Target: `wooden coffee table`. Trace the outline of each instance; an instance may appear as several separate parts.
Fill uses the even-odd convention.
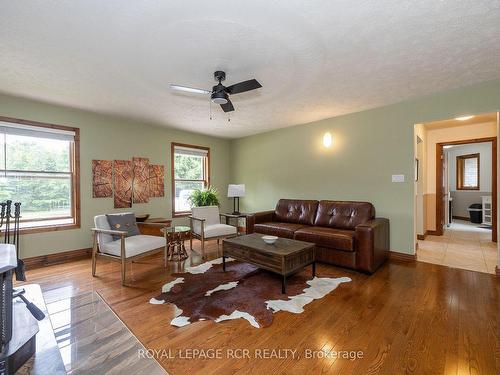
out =
[[[309,265],[312,265],[312,277],[315,277],[315,244],[307,242],[283,238],[279,238],[274,244],[270,245],[266,244],[262,239],[262,234],[253,233],[252,234],[226,239],[223,240],[223,269],[225,272],[225,258],[230,257],[256,266],[278,274],[282,276],[282,293],[285,293],[287,277]]]

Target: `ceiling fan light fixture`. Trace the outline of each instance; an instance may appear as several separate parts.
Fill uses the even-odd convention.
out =
[[[211,100],[213,101],[212,102],[216,104],[225,104],[227,103],[227,99],[223,98],[215,98]]]
[[[221,91],[216,91],[212,93],[211,98],[212,102],[216,104],[226,104],[228,101],[228,97],[227,93],[223,90],[219,90]]]

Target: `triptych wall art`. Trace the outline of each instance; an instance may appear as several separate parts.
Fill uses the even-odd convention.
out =
[[[114,208],[128,208],[132,207],[132,203],[147,203],[151,197],[164,197],[164,165],[151,165],[148,158],[135,157],[131,160],[92,160],[92,166],[93,184],[92,189],[94,198],[107,198],[114,197]]]

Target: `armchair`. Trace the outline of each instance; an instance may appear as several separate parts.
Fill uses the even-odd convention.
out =
[[[121,262],[121,283],[125,286],[126,270],[126,264],[140,258],[162,251],[164,252],[164,265],[166,268],[166,237],[162,237],[147,235],[142,235],[127,236],[127,231],[111,230],[106,215],[99,215],[94,217],[94,223],[95,227],[91,229],[93,236],[92,259],[92,274],[95,278],[96,272],[96,266],[97,258],[104,257],[110,260]],[[150,223],[154,226],[168,227],[168,224]],[[112,236],[119,236],[119,239],[114,240]],[[144,225],[149,225],[149,223],[140,223]]]
[[[189,216],[191,229],[190,248],[192,250],[193,237],[201,241],[202,257],[205,258],[204,249],[205,240],[217,239],[217,243],[222,238],[232,237],[237,235],[237,228],[233,226],[225,224],[222,224],[220,218],[225,216],[224,214],[220,214],[218,206],[205,206],[203,207],[192,207],[192,216]]]

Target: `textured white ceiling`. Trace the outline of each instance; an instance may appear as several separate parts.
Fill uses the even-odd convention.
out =
[[[307,0],[272,1],[268,0],[193,1],[74,0],[70,1],[0,0],[0,91],[79,108],[144,120],[167,126],[224,137],[238,137],[317,120],[401,101],[415,97],[500,77],[500,1],[492,0],[377,0]],[[264,88],[231,97],[237,111],[231,113],[231,122],[218,106],[212,106],[214,120],[210,121],[208,97],[169,92],[169,83],[205,88],[213,86],[213,72],[219,69],[227,71],[226,85],[253,78],[257,79]]]

